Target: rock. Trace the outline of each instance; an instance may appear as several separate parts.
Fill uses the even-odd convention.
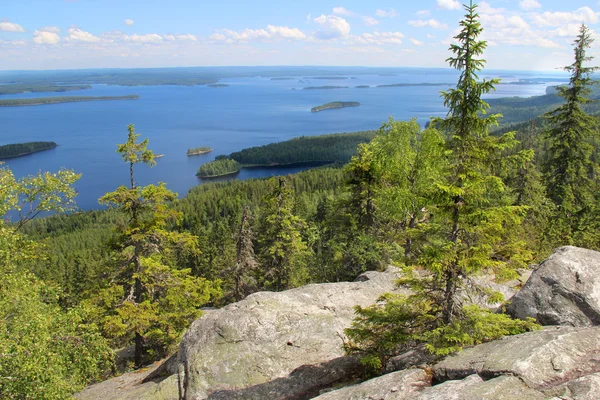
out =
[[[476,373],[484,379],[489,379],[503,375],[513,375],[519,378],[529,387],[538,390],[548,389],[593,373],[600,372],[600,327],[553,327],[538,331],[512,336],[479,345],[465,350],[440,362],[433,367],[434,381],[441,381],[462,379]]]
[[[559,248],[535,270],[523,289],[513,297],[511,302],[507,308],[507,312],[514,317],[522,319],[529,317],[535,318],[541,325],[558,325],[585,326],[600,325],[600,252],[569,246]]]
[[[329,392],[315,398],[321,400],[361,400],[365,399],[382,400],[411,400],[416,398],[420,392],[431,385],[431,375],[420,369],[411,369],[381,376],[364,382],[360,384],[347,387]]]
[[[487,381],[483,381],[478,375],[474,374],[467,377],[462,380],[447,381],[443,383],[424,390],[422,394],[414,398],[414,400],[479,400],[483,399],[488,400],[543,400],[547,397],[542,393],[530,388],[519,379],[512,376],[503,376]]]
[[[354,316],[354,305],[369,306],[383,293],[394,291],[395,272],[369,272],[362,275],[357,282],[350,282],[310,285],[282,292],[261,292],[253,294],[243,300],[207,314],[194,322],[183,337],[179,350],[179,372],[180,398],[185,399],[206,399],[212,392],[225,391],[237,391],[266,383],[279,378],[286,378],[301,365],[318,365],[345,356],[343,346],[345,338],[344,329],[350,326]],[[306,378],[307,385],[314,381],[321,390],[323,382]],[[310,392],[311,387],[304,387],[303,391]]]
[[[389,359],[386,365],[386,372],[388,373],[396,371],[400,371],[415,366],[423,366],[430,364],[439,359],[438,357],[427,352],[424,345],[418,345],[418,346],[404,353]]]
[[[546,395],[552,395],[559,399],[578,400],[596,400],[600,399],[600,373],[593,374],[590,374],[564,384],[558,387],[545,391]]]

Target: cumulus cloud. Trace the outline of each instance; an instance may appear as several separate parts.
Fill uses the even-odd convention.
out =
[[[420,28],[423,27],[430,27],[436,29],[446,29],[448,26],[445,24],[438,21],[434,19],[430,19],[428,20],[412,20],[408,21],[409,25]]]
[[[322,15],[314,19],[314,22],[318,24],[320,27],[316,33],[316,37],[320,39],[333,39],[347,36],[350,31],[350,24],[343,18],[337,16],[331,15]]]
[[[420,10],[418,11],[417,11],[416,15],[419,16],[428,16],[432,13],[428,10]]]
[[[134,35],[123,35],[123,39],[127,41],[130,41],[136,43],[149,43],[147,44],[156,43],[160,43],[164,40],[163,39],[160,35],[156,34],[146,34],[142,35],[136,34],[132,34]]]
[[[355,14],[343,7],[334,7],[333,9],[333,13],[338,15],[351,16]]]
[[[4,22],[0,22],[0,31],[5,32],[25,32],[24,28],[20,25],[16,23],[13,23],[5,21]]]
[[[369,26],[372,26],[377,25],[381,22],[375,18],[368,16],[364,16],[363,19],[364,23]]]
[[[227,29],[223,29],[214,34],[209,37],[212,41],[232,43],[237,42],[247,42],[253,40],[261,40],[265,41],[282,39],[291,40],[303,40],[307,38],[305,34],[297,28],[290,28],[286,26],[280,26],[268,25],[266,29],[247,29],[243,31],[235,31]]]
[[[391,8],[393,9],[377,9],[376,11],[376,15],[380,17],[395,17],[399,14],[395,11],[395,9]]]
[[[540,8],[542,7],[540,3],[536,0],[520,0],[519,4],[521,9],[526,10],[530,10]]]
[[[58,34],[60,31],[59,27],[50,26],[48,27],[40,28],[39,30],[35,30],[34,33],[33,42],[37,44],[56,44],[60,42],[60,38]]]
[[[443,9],[454,10],[458,10],[462,7],[461,6],[460,2],[455,0],[437,0],[437,6]]]
[[[424,44],[425,43],[414,38],[410,38],[411,43],[416,46],[423,46]]]
[[[189,34],[180,34],[176,35],[170,34],[165,34],[167,35],[163,35],[163,38],[168,41],[173,41],[177,40],[182,41],[197,41],[197,37],[195,35]]]
[[[479,3],[478,12],[481,14],[493,14],[504,13],[506,10],[503,8],[493,8],[488,2],[482,1]]]
[[[580,23],[594,24],[599,21],[598,14],[593,11],[590,7],[584,6],[572,12],[545,12],[542,14],[537,14],[533,16],[533,23],[541,27],[562,26],[571,23]]]
[[[86,31],[76,28],[68,28],[68,36],[66,39],[67,41],[80,42],[93,43],[98,42],[102,39]]]
[[[359,36],[354,37],[357,43],[364,44],[375,44],[379,45],[386,44],[402,44],[402,38],[404,38],[404,34],[400,32],[375,32],[371,33],[364,33]]]
[[[125,25],[130,26],[134,25],[134,20],[130,19],[125,19],[124,22]]]

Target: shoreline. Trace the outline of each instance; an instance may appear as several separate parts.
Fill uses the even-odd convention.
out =
[[[5,160],[12,159],[22,157],[49,150],[55,149],[58,145],[59,144],[54,145],[54,146],[42,149],[32,151],[15,155],[9,156],[0,156],[0,162],[1,160]]]

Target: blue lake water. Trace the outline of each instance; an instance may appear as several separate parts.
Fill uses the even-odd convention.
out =
[[[110,96],[138,94],[140,99],[132,101],[100,101],[37,106],[0,108],[0,144],[34,141],[55,141],[60,145],[55,149],[5,161],[18,178],[42,170],[54,171],[63,167],[84,174],[76,186],[79,192],[77,203],[81,209],[98,208],[97,198],[127,181],[128,169],[115,152],[116,144],[126,141],[127,125],[133,123],[138,133],[150,139],[149,149],[164,155],[153,169],[142,166],[136,169],[136,181],[142,185],[163,181],[171,189],[184,196],[190,188],[203,182],[195,176],[198,167],[218,155],[301,136],[375,129],[391,116],[397,119],[416,118],[423,125],[433,116],[442,116],[446,113],[438,93],[449,86],[375,88],[361,89],[354,86],[426,82],[451,83],[456,81],[456,73],[448,70],[409,69],[393,76],[365,75],[350,76],[346,79],[307,79],[300,77],[290,80],[273,80],[261,77],[225,79],[220,82],[230,86],[217,88],[202,86],[155,86],[133,87],[94,85],[92,89],[66,93],[75,96]],[[545,94],[546,85],[519,85],[503,84],[489,97],[528,96]],[[235,179],[242,179],[297,172],[303,168],[280,169],[244,169]],[[360,107],[310,113],[311,107],[333,101],[359,101]],[[549,74],[517,73],[511,71],[493,73],[506,76],[505,82],[515,81],[522,77],[557,77]],[[189,147],[210,146],[215,150],[207,155],[189,157],[185,154]],[[64,94],[44,93],[27,93],[3,98],[51,97]],[[302,90],[305,86],[350,86],[350,89]]]

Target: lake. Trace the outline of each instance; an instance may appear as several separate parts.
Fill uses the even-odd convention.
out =
[[[136,182],[142,185],[163,181],[172,190],[184,196],[190,188],[203,182],[195,174],[199,166],[219,155],[300,136],[375,129],[391,116],[397,119],[415,118],[423,125],[433,116],[442,116],[446,113],[438,93],[449,86],[422,87],[354,88],[360,85],[372,86],[399,83],[451,83],[456,81],[457,74],[452,70],[403,69],[392,76],[368,75],[354,75],[341,79],[313,79],[300,76],[290,80],[275,80],[265,77],[222,79],[228,87],[186,86],[141,86],[133,87],[94,85],[92,89],[63,93],[32,93],[4,96],[0,98],[24,98],[62,96],[114,96],[138,94],[141,99],[132,101],[100,101],[37,106],[0,108],[1,133],[0,144],[34,141],[56,141],[59,145],[56,149],[5,161],[18,178],[42,170],[54,171],[62,167],[72,169],[83,175],[76,187],[79,193],[77,203],[82,210],[98,208],[97,198],[128,181],[128,167],[115,152],[116,144],[127,140],[127,124],[135,124],[136,131],[150,140],[149,148],[164,155],[154,168],[136,167]],[[503,84],[489,97],[528,96],[545,94],[546,85],[519,85]],[[243,179],[298,172],[302,167],[242,170],[234,179]],[[311,108],[331,101],[359,101],[360,107],[310,113]],[[556,77],[556,74],[506,71],[493,71],[494,76],[507,76],[504,81],[516,81],[522,77]],[[186,152],[189,147],[210,146],[215,151],[205,155],[187,157]],[[346,89],[302,90],[309,86],[350,86]]]

